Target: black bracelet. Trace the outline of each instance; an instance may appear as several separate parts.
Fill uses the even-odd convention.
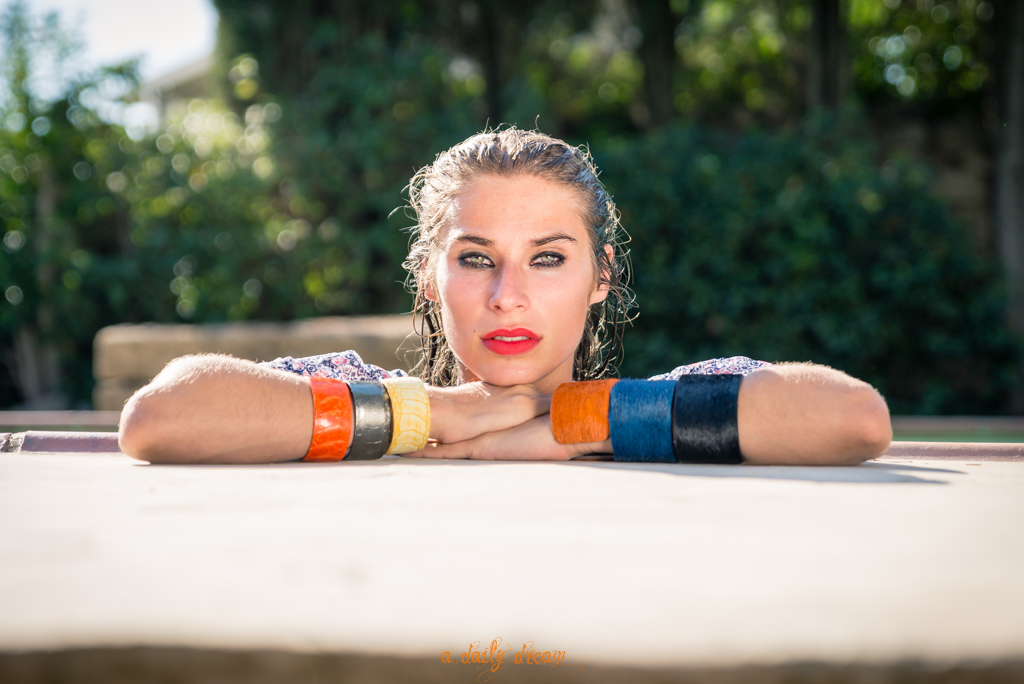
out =
[[[387,451],[392,437],[392,411],[389,397],[383,386],[379,383],[360,381],[348,381],[353,403],[354,427],[351,445],[345,460],[367,460],[380,459]]]
[[[737,418],[739,389],[743,376],[730,374],[694,375],[682,375],[677,382],[673,399],[672,422],[672,440],[677,462],[716,464],[738,464],[744,462],[740,451]]]

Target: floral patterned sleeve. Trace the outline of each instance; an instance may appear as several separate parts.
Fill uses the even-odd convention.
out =
[[[282,357],[259,365],[311,377],[325,377],[346,380],[356,380],[378,382],[387,378],[409,376],[405,371],[398,369],[388,371],[378,366],[364,362],[357,352],[351,350],[343,352],[332,353],[300,358]],[[708,360],[678,367],[670,372],[652,376],[649,380],[677,380],[681,375],[700,374],[738,374],[745,375],[772,364],[742,356]]]
[[[683,375],[708,374],[735,374],[746,375],[760,368],[772,366],[772,364],[762,361],[754,360],[744,356],[734,356],[734,357],[714,359],[677,367],[672,371],[650,377],[649,380],[677,380]]]
[[[268,362],[264,362],[259,365],[311,377],[322,377],[339,379],[349,381],[365,381],[378,382],[384,379],[396,377],[404,377],[408,375],[405,371],[398,369],[388,371],[378,366],[364,362],[355,351],[350,350],[344,352],[324,354],[296,359],[292,357],[282,357]]]

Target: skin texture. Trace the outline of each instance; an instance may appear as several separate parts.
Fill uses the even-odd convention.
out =
[[[125,404],[119,426],[119,443],[124,454],[155,463],[266,463],[302,459],[312,439],[313,402],[308,378],[260,366],[252,362],[221,355],[197,355],[176,359]],[[525,386],[495,387],[476,382],[453,388],[427,388],[431,406],[431,439],[457,443],[484,434],[516,426],[549,411],[550,397]]]
[[[779,364],[747,374],[741,385],[738,400],[738,422],[741,452],[746,463],[757,465],[855,465],[884,454],[892,439],[890,416],[884,400],[870,385],[827,367],[810,364]],[[612,454],[611,440],[591,444],[560,445],[553,441],[549,415],[541,415],[513,428],[450,444],[431,444],[424,450],[408,455],[432,458],[463,458],[498,460],[515,457],[530,460],[563,460],[587,453]]]
[[[425,295],[440,303],[446,336],[457,358],[462,384],[452,388],[428,388],[431,406],[431,445],[408,457],[539,460],[564,460],[588,453],[611,454],[611,442],[562,446],[554,441],[549,420],[550,396],[559,383],[571,381],[573,354],[581,337],[587,308],[608,295],[598,284],[590,240],[570,190],[533,176],[504,177],[484,176],[471,183],[459,196],[449,225],[443,233]],[[313,407],[308,379],[230,357],[207,355],[176,359],[125,404],[119,429],[119,443],[126,454],[156,463],[261,463],[302,459],[312,438]],[[882,397],[869,385],[830,368],[808,364],[780,364],[746,375],[740,389],[738,407],[740,446],[747,464],[854,465],[885,453],[892,436],[888,409]],[[541,342],[527,353],[508,357],[490,351],[482,342],[484,334],[499,328],[526,328],[537,334]]]
[[[443,232],[433,285],[425,288],[428,299],[440,302],[447,340],[457,358],[461,381],[483,380],[499,386],[526,384],[550,395],[559,383],[571,381],[574,352],[582,336],[588,307],[604,300],[608,290],[598,287],[589,234],[577,207],[574,194],[568,188],[533,176],[503,177],[485,176],[478,179],[459,195],[449,228]],[[539,345],[526,353],[506,357],[486,349],[481,336],[496,329],[511,329],[526,328],[541,337]]]

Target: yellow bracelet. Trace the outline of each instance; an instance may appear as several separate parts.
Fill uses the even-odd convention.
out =
[[[383,379],[382,383],[389,395],[392,409],[392,439],[387,451],[388,454],[398,454],[416,451],[426,447],[430,432],[430,404],[424,383],[417,378],[404,377]]]

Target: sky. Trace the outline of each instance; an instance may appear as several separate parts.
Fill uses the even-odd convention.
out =
[[[143,56],[140,69],[143,82],[158,77],[209,54],[213,50],[217,18],[211,0],[28,0],[29,9],[35,14],[58,10],[65,26],[77,26],[85,43],[85,59],[94,66],[116,63],[132,56]]]

